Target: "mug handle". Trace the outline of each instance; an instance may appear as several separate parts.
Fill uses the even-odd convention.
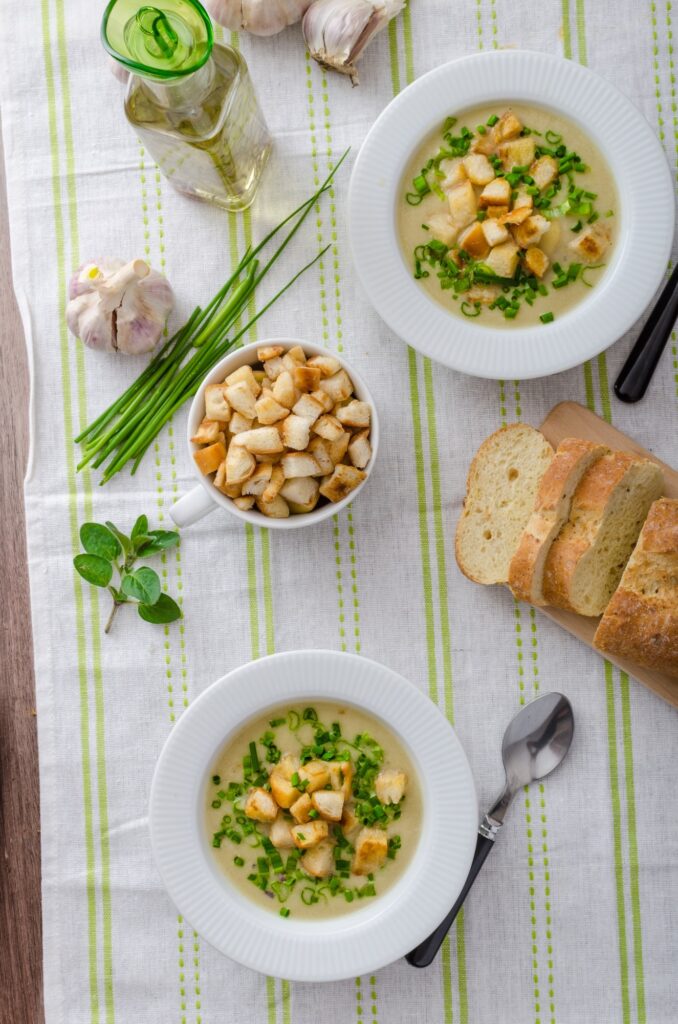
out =
[[[218,505],[202,485],[198,485],[180,498],[169,510],[169,514],[177,527],[182,528],[190,526],[214,510]]]

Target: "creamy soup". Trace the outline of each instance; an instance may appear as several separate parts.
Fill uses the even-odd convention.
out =
[[[415,278],[431,297],[452,312],[490,326],[526,326],[551,322],[584,298],[601,279],[617,237],[618,199],[611,172],[596,146],[577,126],[551,111],[515,103],[510,108],[497,104],[479,107],[449,119],[417,149],[407,167],[399,193],[397,217],[403,255]]]
[[[413,766],[401,743],[381,722],[354,708],[321,702],[309,707],[278,708],[249,723],[219,754],[206,788],[206,825],[214,857],[229,882],[263,907],[285,918],[317,918],[342,914],[362,906],[394,884],[409,863],[418,840],[422,813],[421,791]]]

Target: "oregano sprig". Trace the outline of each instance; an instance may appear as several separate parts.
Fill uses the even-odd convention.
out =
[[[80,576],[92,585],[108,590],[114,601],[104,632],[108,633],[118,609],[124,604],[135,604],[140,617],[150,623],[164,624],[172,622],[182,617],[181,609],[170,596],[162,592],[159,576],[152,568],[144,565],[134,568],[138,559],[148,557],[179,545],[178,531],[151,530],[146,515],[140,515],[136,521],[130,535],[125,535],[110,520],[103,524],[89,522],[83,524],[80,530],[80,539],[85,552],[76,556],[72,562]],[[119,579],[116,586],[111,583],[116,569]]]

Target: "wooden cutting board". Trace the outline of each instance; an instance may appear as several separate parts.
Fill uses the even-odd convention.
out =
[[[554,407],[539,428],[554,448],[566,437],[576,437],[607,445],[611,448],[634,452],[657,463],[663,469],[665,482],[665,496],[678,499],[678,472],[657,458],[630,438],[579,404],[572,402],[564,402]],[[660,672],[645,668],[623,658],[618,658],[607,655],[607,659],[671,704],[678,707],[678,681]],[[593,639],[599,620],[582,616],[568,611],[550,608],[537,609],[593,648]]]

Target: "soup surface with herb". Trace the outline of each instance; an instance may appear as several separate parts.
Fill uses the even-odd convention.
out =
[[[207,785],[206,823],[215,859],[229,881],[260,905],[283,917],[312,918],[335,916],[360,907],[392,885],[410,861],[419,837],[422,809],[419,785],[411,761],[400,742],[383,724],[356,708],[321,702],[309,707],[279,708],[250,723],[220,752]]]
[[[615,241],[618,207],[617,193],[610,170],[594,144],[577,126],[551,111],[515,104],[508,108],[494,103],[450,118],[417,149],[406,169],[398,203],[399,234],[406,263],[428,294],[449,310],[489,326],[526,326],[549,323],[583,299],[600,279]]]

